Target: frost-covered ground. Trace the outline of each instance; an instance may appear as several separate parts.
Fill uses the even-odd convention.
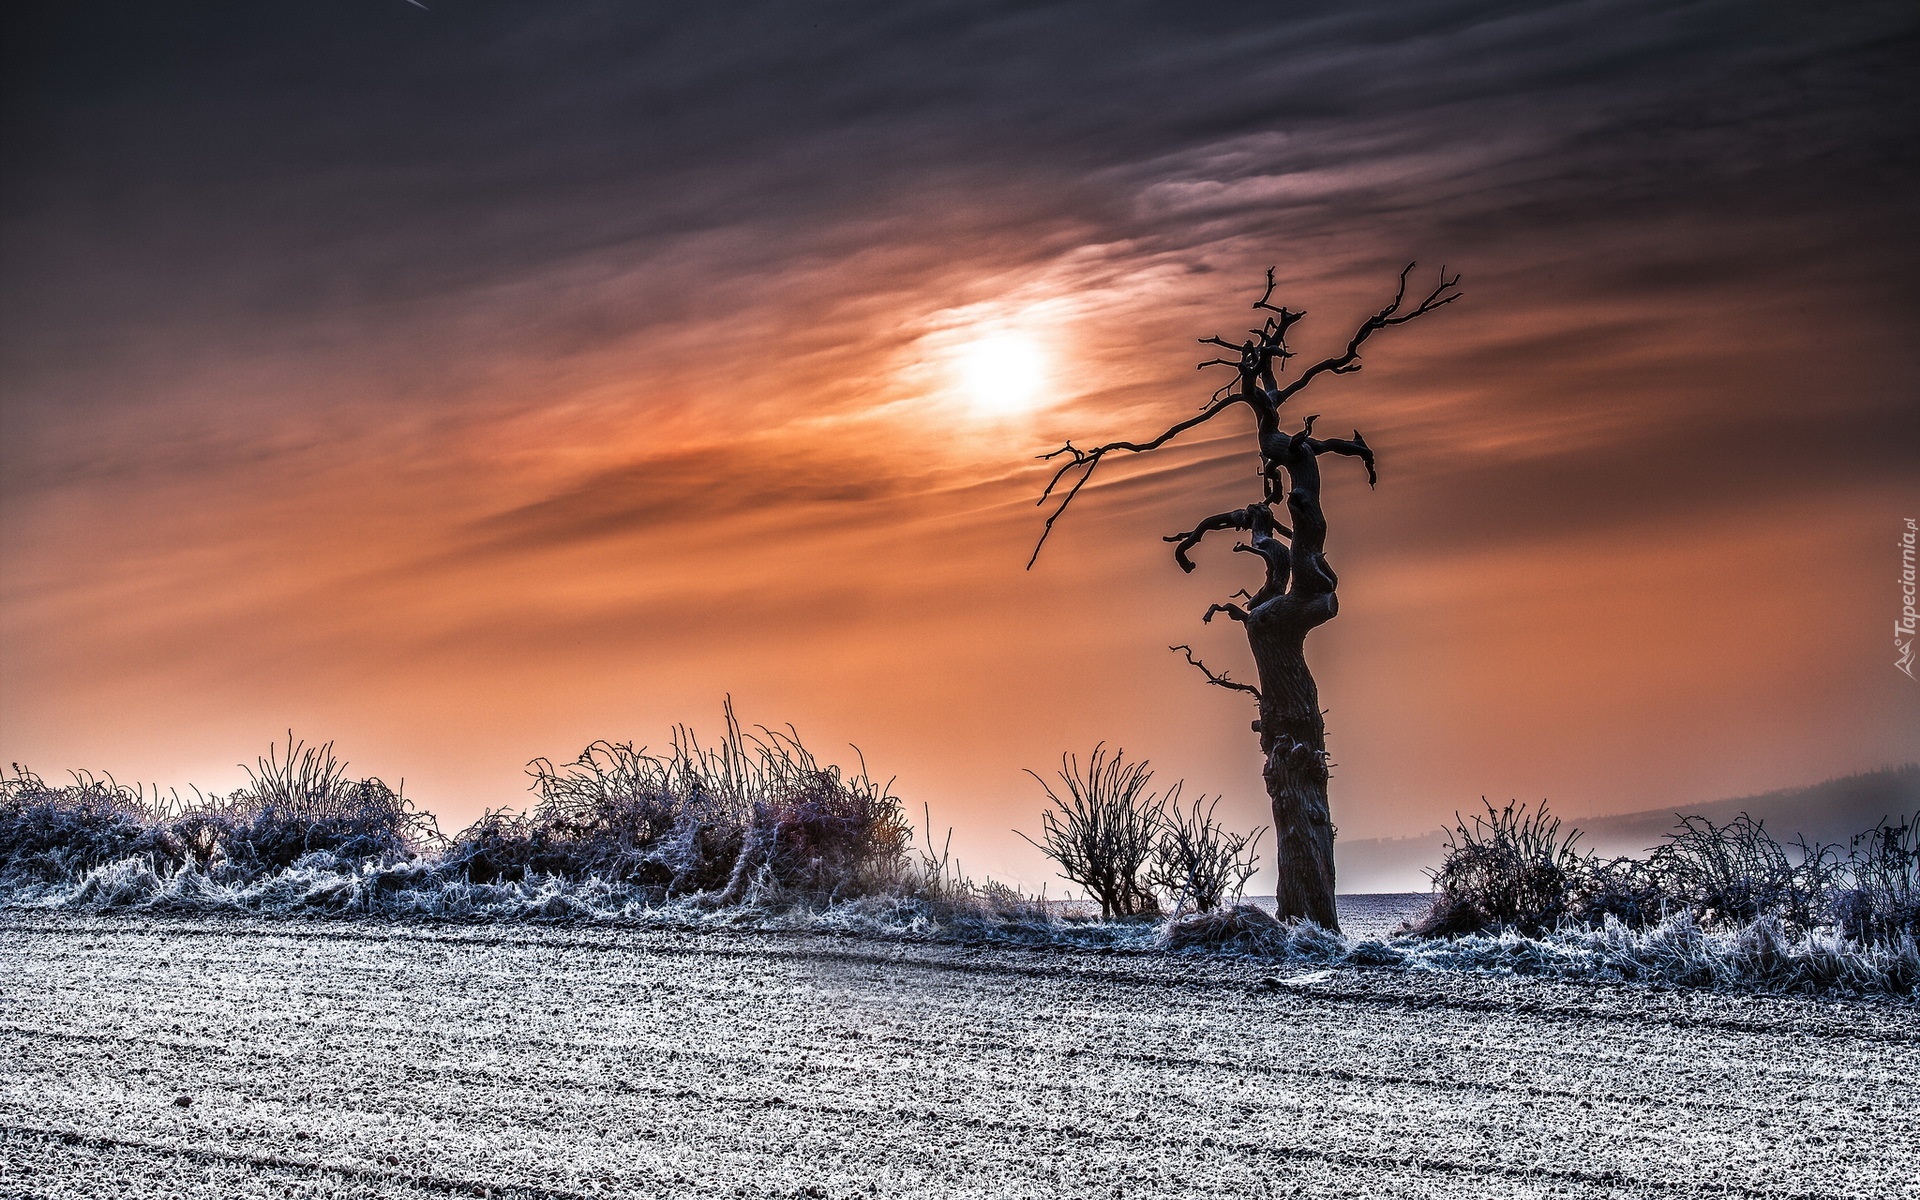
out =
[[[1389,937],[1398,929],[1426,912],[1433,900],[1429,892],[1403,893],[1351,894],[1338,896],[1337,901],[1342,933],[1353,939],[1376,939]],[[1099,916],[1098,904],[1084,900],[1048,901],[1050,910],[1062,917],[1074,916],[1091,920]],[[1272,896],[1248,896],[1242,901],[1271,913],[1276,904]]]
[[[1920,1196],[1912,1133],[1920,1124],[1920,1010],[1911,1002],[1758,998],[1416,970],[1260,964],[1146,953],[1043,952],[772,933],[0,913],[0,1196],[1032,1196]]]

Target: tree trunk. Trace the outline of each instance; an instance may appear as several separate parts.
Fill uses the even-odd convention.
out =
[[[1333,852],[1334,831],[1330,816],[1325,731],[1316,685],[1304,657],[1304,640],[1312,625],[1278,612],[1263,620],[1255,616],[1246,627],[1260,679],[1260,744],[1264,758],[1263,777],[1272,804],[1279,878],[1275,894],[1279,919],[1306,918],[1330,930],[1338,930]]]
[[[1237,392],[1224,387],[1199,411],[1144,442],[1116,441],[1085,450],[1068,442],[1042,459],[1065,457],[1042,493],[1043,504],[1070,478],[1027,563],[1031,568],[1055,523],[1108,453],[1144,454],[1244,403],[1253,414],[1265,495],[1257,503],[1204,518],[1190,530],[1166,537],[1183,572],[1195,570],[1191,553],[1209,533],[1232,530],[1249,534],[1235,549],[1255,554],[1264,562],[1265,583],[1241,605],[1230,601],[1209,606],[1202,621],[1222,613],[1244,625],[1259,675],[1258,688],[1217,674],[1195,658],[1190,647],[1177,646],[1213,685],[1257,695],[1264,781],[1272,804],[1278,865],[1277,914],[1282,920],[1304,917],[1330,930],[1338,930],[1325,732],[1316,686],[1303,655],[1306,635],[1337,614],[1337,579],[1324,554],[1327,524],[1321,505],[1321,454],[1361,459],[1371,488],[1376,481],[1375,456],[1358,429],[1351,438],[1315,438],[1316,415],[1305,416],[1297,433],[1282,425],[1282,407],[1320,377],[1359,371],[1362,345],[1377,331],[1411,321],[1458,300],[1458,276],[1441,271],[1436,287],[1407,309],[1408,263],[1392,301],[1359,325],[1343,352],[1315,363],[1282,385],[1278,377],[1293,354],[1285,345],[1288,332],[1305,314],[1272,303],[1276,272],[1268,269],[1265,291],[1252,308],[1272,315],[1242,343],[1215,336],[1200,340],[1227,352],[1199,365],[1234,367],[1239,375]],[[1274,508],[1284,498],[1290,528],[1277,519]]]

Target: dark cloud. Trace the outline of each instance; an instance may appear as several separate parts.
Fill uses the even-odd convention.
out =
[[[341,5],[42,6],[12,18],[7,115],[8,359],[44,370],[99,332],[215,320],[237,327],[309,321],[336,308],[420,304],[588,255],[667,256],[701,234],[728,233],[737,262],[769,270],[834,244],[835,231],[908,209],[933,239],[954,219],[1037,226],[1072,218],[1104,235],[1186,240],[1231,219],[1242,236],[1296,239],[1330,225],[1398,226],[1397,241],[1484,243],[1500,223],[1639,218],[1677,204],[1874,206],[1862,182],[1912,182],[1914,98],[1897,71],[1915,31],[1899,7],[1628,3],[1541,6],[1446,2],[1327,6],[1215,5],[1204,11],[1116,4],[712,4],[677,9],[446,3],[430,13],[384,0]],[[967,195],[964,219],[929,199]],[[654,296],[660,314],[687,288]]]
[[[731,517],[755,511],[788,512],[807,505],[873,502],[901,493],[902,481],[892,469],[879,464],[856,465],[843,461],[825,465],[767,447],[756,449],[714,449],[674,454],[598,472],[557,494],[487,517],[472,526],[479,543],[461,548],[460,555],[557,547],[594,539],[642,534],[670,524],[725,526]]]

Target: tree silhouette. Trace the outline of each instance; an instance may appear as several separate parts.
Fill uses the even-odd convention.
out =
[[[1357,429],[1350,438],[1318,438],[1312,435],[1317,415],[1306,416],[1296,431],[1282,429],[1281,408],[1322,376],[1356,373],[1363,345],[1377,331],[1412,321],[1460,298],[1459,277],[1441,270],[1435,288],[1408,307],[1407,283],[1415,264],[1407,264],[1392,302],[1362,322],[1341,353],[1314,363],[1282,386],[1288,359],[1287,335],[1306,314],[1273,304],[1274,270],[1267,270],[1265,291],[1252,308],[1270,314],[1239,344],[1217,336],[1199,339],[1231,354],[1198,364],[1233,368],[1238,378],[1218,389],[1200,411],[1145,442],[1117,441],[1082,450],[1069,442],[1041,459],[1065,458],[1037,503],[1057,498],[1028,563],[1031,569],[1055,524],[1109,454],[1149,452],[1243,404],[1252,413],[1264,495],[1245,507],[1205,517],[1190,530],[1166,537],[1183,572],[1196,569],[1191,554],[1209,533],[1232,530],[1245,536],[1234,548],[1262,560],[1264,578],[1258,589],[1210,606],[1202,621],[1223,615],[1243,626],[1255,661],[1259,684],[1240,683],[1205,667],[1186,646],[1175,647],[1216,686],[1251,694],[1256,701],[1264,783],[1272,804],[1278,859],[1277,911],[1280,918],[1306,917],[1330,929],[1337,928],[1325,729],[1317,688],[1304,656],[1306,635],[1337,615],[1337,577],[1325,558],[1326,521],[1321,504],[1320,456],[1328,453],[1361,459],[1371,487],[1377,480],[1374,454]],[[1283,502],[1288,525],[1274,511]]]

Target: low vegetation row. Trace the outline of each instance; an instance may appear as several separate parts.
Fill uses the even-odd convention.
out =
[[[466,829],[445,835],[433,818],[379,778],[352,780],[330,744],[314,747],[290,739],[248,768],[249,785],[229,795],[162,796],[80,772],[70,784],[53,784],[18,765],[0,785],[0,883],[11,892],[73,884],[107,865],[135,860],[168,877],[185,872],[227,887],[250,885],[289,870],[410,872],[416,883],[519,884],[543,878],[587,880],[658,901],[695,897],[714,905],[804,901],[829,903],[861,896],[956,886],[915,873],[914,832],[898,798],[864,774],[821,764],[790,731],[744,732],[728,711],[726,735],[717,747],[704,747],[684,728],[675,731],[671,752],[658,756],[624,743],[597,742],[568,764],[537,760],[529,767],[539,801],[529,811],[491,810]]]
[[[1097,748],[1085,762],[1068,756],[1054,780],[1037,777],[1047,798],[1035,844],[1100,908],[1099,918],[964,875],[882,782],[817,760],[791,729],[744,731],[728,710],[723,739],[709,748],[681,727],[663,755],[622,743],[597,742],[572,762],[530,764],[536,801],[528,811],[496,810],[451,835],[381,779],[352,779],[331,748],[289,741],[258,760],[245,787],[229,795],[162,795],[83,773],[55,784],[17,765],[0,782],[0,899],[14,907],[293,914],[357,913],[429,919],[589,919],[671,926],[777,926],[1064,945],[1093,945],[1380,965],[1407,963],[1684,984],[1914,994],[1920,977],[1920,820],[1883,822],[1843,846],[1781,841],[1746,816],[1724,825],[1690,816],[1645,857],[1604,859],[1578,850],[1579,835],[1541,809],[1512,804],[1457,821],[1434,880],[1432,908],[1390,942],[1353,939],[1275,918],[1243,899],[1264,829],[1245,835],[1223,827],[1206,797],[1184,802],[1179,784],[1156,792],[1148,765]]]

